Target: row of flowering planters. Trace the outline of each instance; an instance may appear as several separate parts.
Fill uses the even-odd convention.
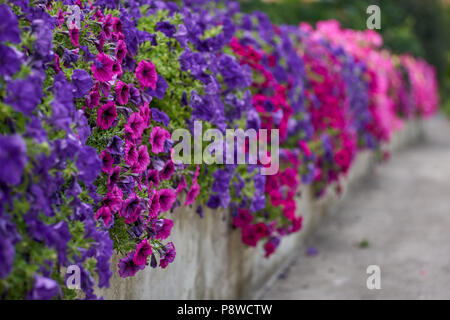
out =
[[[308,185],[314,198],[322,197],[331,183],[337,189],[359,153],[365,150],[382,151],[382,146],[406,120],[433,114],[439,103],[434,68],[408,55],[396,56],[383,49],[381,37],[376,32],[344,30],[335,21],[321,22],[315,28],[303,23],[298,26],[275,26],[263,13],[243,14],[235,2],[195,0],[175,2],[148,1],[44,1],[31,3],[17,0],[0,4],[0,239],[0,293],[3,298],[28,298],[33,299],[76,298],[77,292],[65,286],[71,275],[61,270],[78,272],[84,299],[97,298],[93,289],[108,287],[112,275],[111,260],[114,250],[120,257],[116,269],[120,277],[131,277],[145,268],[165,268],[176,261],[176,244],[171,241],[174,215],[187,210],[195,212],[199,221],[213,210],[229,213],[232,226],[243,243],[254,247],[260,243],[267,258],[278,248],[283,237],[302,230],[302,214],[297,206],[300,187]],[[184,128],[193,133],[199,120],[205,129],[265,129],[270,137],[273,129],[279,129],[279,170],[269,176],[262,173],[274,160],[276,151],[269,148],[261,161],[254,164],[211,164],[174,161],[174,153],[178,142],[172,135],[175,130]],[[265,135],[258,135],[259,143],[265,142]]]

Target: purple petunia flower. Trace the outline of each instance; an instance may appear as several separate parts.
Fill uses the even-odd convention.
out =
[[[148,206],[149,212],[149,217],[152,218],[157,218],[158,215],[160,211],[160,207],[159,198],[158,192],[155,191],[151,197],[150,197]]]
[[[140,214],[142,210],[142,208],[140,205],[140,198],[135,194],[131,195],[128,199],[124,201],[120,212],[120,216],[124,218],[126,223],[130,224],[134,222],[138,219]]]
[[[71,41],[72,45],[76,47],[80,46],[79,45],[79,36],[80,32],[79,29],[75,27],[71,27],[69,30],[69,34]]]
[[[21,66],[21,59],[22,54],[14,48],[9,47],[2,44],[0,44],[0,75],[5,76],[11,76],[17,72],[18,72]]]
[[[161,255],[160,262],[160,267],[164,269],[165,268],[169,265],[168,264],[173,262],[175,258],[176,254],[175,248],[172,242],[170,242],[164,246],[163,249],[163,254]]]
[[[135,72],[138,80],[141,87],[146,88],[150,88],[154,90],[156,89],[157,78],[158,78],[155,68],[154,64],[150,61],[151,62],[145,61],[141,61],[138,65]]]
[[[95,219],[100,220],[98,219],[102,219],[105,225],[105,226],[109,226],[113,219],[112,220],[112,215],[110,207],[104,206],[97,210],[97,211],[95,215]]]
[[[116,118],[117,116],[117,112],[116,107],[113,101],[110,101],[100,107],[97,112],[97,123],[98,127],[104,130],[108,130]]]
[[[161,32],[168,37],[172,37],[176,32],[176,27],[172,24],[167,21],[159,21],[161,22],[157,22],[155,29],[156,31],[160,31]]]
[[[158,78],[156,84],[156,89],[152,90],[153,89],[148,89],[144,92],[147,94],[152,97],[154,97],[160,100],[162,100],[163,99],[168,88],[168,84],[165,79],[165,78],[160,75],[158,75]]]
[[[0,42],[8,41],[12,43],[21,43],[20,31],[18,21],[16,14],[12,11],[10,7],[5,4],[0,4]]]
[[[8,94],[5,100],[5,103],[9,104],[16,110],[24,114],[29,116],[40,102],[42,98],[42,81],[38,78],[33,76],[29,76],[25,79],[19,79],[12,81],[7,84],[7,88]]]
[[[114,62],[110,57],[103,53],[99,53],[91,68],[95,79],[101,82],[105,82],[110,81],[113,77],[113,68]]]
[[[85,70],[75,69],[73,72],[72,76],[73,96],[76,98],[81,98],[83,97],[89,92],[93,85],[93,81],[91,77]]]
[[[119,261],[118,266],[119,270],[118,270],[120,277],[124,278],[127,277],[133,276],[140,270],[144,269],[146,265],[139,266],[135,264],[133,260],[135,253],[135,252],[131,251],[133,252],[129,252],[127,256]]]
[[[148,256],[152,255],[152,248],[147,239],[145,239],[140,242],[137,247],[133,258],[133,262],[138,266],[141,266],[146,264]]]
[[[20,182],[22,177],[23,171],[27,161],[27,150],[26,145],[23,139],[18,135],[6,136],[0,135],[0,151],[1,149],[0,158],[1,167],[0,170],[0,182],[7,184],[14,185],[18,185]]]
[[[138,155],[136,148],[136,146],[130,141],[126,141],[125,152],[125,160],[128,165],[132,166],[137,161]]]
[[[96,151],[93,147],[86,146],[81,149],[78,155],[76,162],[76,165],[79,171],[79,179],[87,183],[92,183],[97,177],[101,173],[102,163],[98,156]]]
[[[155,238],[158,239],[163,240],[169,237],[171,233],[171,230],[173,226],[173,221],[168,219],[161,219],[156,222],[156,233]]]
[[[102,161],[102,171],[106,173],[111,173],[113,169],[114,160],[110,153],[109,153],[105,150],[103,150],[100,157]]]
[[[152,118],[154,121],[158,122],[163,123],[165,127],[168,127],[170,119],[166,113],[155,108],[151,108]]]
[[[58,284],[55,280],[38,275],[35,275],[34,280],[33,289],[27,295],[27,299],[40,300],[50,300],[56,297],[62,293]]]
[[[126,44],[123,40],[119,40],[117,43],[117,45],[115,51],[116,55],[116,59],[118,62],[122,63],[126,56],[127,52],[127,48]]]

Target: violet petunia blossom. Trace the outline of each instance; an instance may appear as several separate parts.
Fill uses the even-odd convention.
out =
[[[79,37],[80,33],[79,29],[75,27],[71,27],[69,30],[69,34],[71,41],[72,45],[76,47],[80,46],[79,45]]]
[[[135,194],[131,195],[128,199],[123,202],[122,207],[120,212],[120,216],[124,218],[126,223],[130,224],[131,223],[135,222],[139,217],[142,210],[142,208],[140,204],[140,198]]]
[[[159,172],[159,177],[160,175],[161,180],[169,180],[172,176],[175,170],[175,167],[173,161],[169,160],[165,165],[163,169]]]
[[[33,76],[29,76],[25,79],[20,79],[14,80],[8,83],[6,88],[7,88],[8,93],[4,102],[10,105],[16,110],[24,114],[29,116],[34,110],[40,102],[42,98],[42,81],[38,78]]]
[[[147,239],[143,239],[137,246],[136,250],[134,254],[133,261],[137,266],[141,266],[146,264],[148,256],[152,255],[152,246],[149,244]]]
[[[0,42],[8,41],[12,43],[21,43],[20,31],[18,21],[16,14],[12,11],[10,7],[5,4],[0,4]]]
[[[171,233],[171,230],[173,226],[173,221],[168,219],[161,219],[156,222],[156,234],[155,238],[158,239],[163,240],[169,237]]]
[[[144,120],[137,111],[136,113],[131,114],[130,118],[129,118],[127,123],[125,126],[125,131],[130,135],[132,139],[136,140],[140,138],[141,138],[142,135],[147,126]]]
[[[138,155],[136,148],[136,147],[132,142],[127,140],[126,142],[125,151],[125,161],[128,165],[132,166],[137,161]]]
[[[169,116],[166,113],[155,108],[151,108],[152,119],[157,122],[163,123],[165,127],[168,127],[169,125],[170,120]]]
[[[150,197],[148,206],[149,210],[149,217],[152,218],[157,218],[158,215],[160,211],[159,195],[158,192],[155,191],[151,197]]]
[[[55,280],[38,275],[35,275],[34,280],[33,289],[27,295],[27,299],[38,300],[50,300],[58,296],[62,293],[58,284]]]
[[[105,130],[109,129],[116,118],[117,117],[117,113],[116,106],[113,101],[110,101],[100,107],[97,112],[97,123],[98,127],[104,130]]]
[[[23,172],[27,161],[27,148],[25,142],[20,135],[14,135],[8,136],[0,135],[0,151],[1,149],[0,158],[1,167],[0,170],[0,182],[7,184],[14,185],[18,185],[21,181]]]
[[[72,78],[73,94],[74,98],[81,98],[88,94],[91,89],[93,85],[93,81],[90,75],[84,70],[78,69],[73,70]]]
[[[110,153],[109,153],[105,150],[104,149],[101,153],[100,157],[102,161],[102,171],[106,173],[111,173],[113,169],[114,160]]]
[[[127,48],[126,44],[123,40],[119,40],[117,43],[116,49],[115,50],[116,56],[116,60],[121,63],[125,59],[127,52]]]
[[[157,78],[158,78],[155,68],[154,64],[150,61],[144,61],[144,60],[140,62],[139,63],[136,69],[135,73],[141,87],[146,88],[150,88],[154,90],[156,89]]]
[[[18,72],[21,66],[21,58],[22,54],[17,50],[13,48],[0,44],[0,75],[5,76],[11,76],[17,72]]]
[[[114,62],[110,57],[103,53],[99,53],[91,68],[92,68],[93,75],[95,79],[101,82],[105,82],[110,81],[113,77],[113,68]]]

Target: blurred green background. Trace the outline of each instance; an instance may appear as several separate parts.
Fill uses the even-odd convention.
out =
[[[314,25],[318,20],[337,19],[343,27],[355,29],[366,29],[366,21],[369,15],[365,12],[368,6],[374,4],[379,6],[381,10],[381,31],[384,41],[384,46],[396,53],[411,52],[414,56],[423,57],[437,69],[440,86],[441,102],[442,109],[450,116],[450,0],[315,0],[277,0],[268,2],[259,0],[241,0],[241,6],[244,12],[252,12],[256,10],[266,12],[276,24],[297,24],[303,21]]]

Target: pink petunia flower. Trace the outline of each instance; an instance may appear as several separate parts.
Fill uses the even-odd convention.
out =
[[[153,128],[150,135],[150,143],[152,147],[152,152],[156,154],[157,154],[164,151],[164,144],[166,140],[170,138],[170,133],[166,130],[160,127],[153,127]]]
[[[105,195],[105,196],[102,201],[103,206],[111,208],[110,209],[112,214],[120,210],[122,206],[123,198],[123,194],[120,188],[116,185]]]
[[[148,208],[149,208],[149,217],[153,219],[157,218],[160,211],[159,195],[156,189],[155,191],[151,197],[150,196]]]
[[[113,101],[110,101],[100,107],[97,112],[97,123],[98,127],[104,130],[105,130],[109,129],[116,118],[117,116],[117,112],[116,107]]]
[[[142,208],[140,204],[140,198],[135,194],[134,194],[124,201],[120,212],[120,216],[124,218],[125,222],[128,224],[135,222],[139,217],[141,212],[142,212]]]
[[[124,105],[126,105],[128,102],[130,91],[129,86],[125,83],[121,81],[118,81],[115,87],[116,98],[119,104]]]
[[[150,125],[151,121],[151,114],[148,101],[143,104],[145,105],[140,106],[139,109],[139,113],[141,117],[142,117],[144,121],[147,125],[147,127]]]
[[[139,114],[140,113],[134,112],[136,113],[131,114],[125,127],[126,132],[130,133],[132,139],[136,140],[140,138],[141,138],[143,131],[147,128],[146,124],[143,119]]]
[[[107,55],[103,53],[99,53],[93,63],[91,68],[95,79],[101,82],[105,82],[110,81],[113,77],[113,69],[114,61]]]
[[[157,187],[159,184],[159,174],[157,170],[156,169],[152,169],[147,172],[148,180],[148,181],[153,183],[153,186]]]
[[[162,189],[158,191],[159,196],[159,200],[161,211],[163,212],[167,211],[171,209],[176,199],[176,194],[174,190],[172,189],[166,188],[168,189]]]
[[[80,46],[79,45],[79,29],[74,26],[72,26],[69,30],[69,34],[71,41],[72,45],[76,47]]]
[[[156,235],[155,238],[158,239],[163,240],[169,237],[171,233],[171,230],[173,226],[173,221],[168,219],[161,219],[157,221]]]
[[[86,107],[90,109],[94,108],[98,106],[100,102],[100,98],[99,87],[98,82],[91,91],[86,99]]]
[[[117,43],[116,50],[115,48],[116,57],[116,61],[119,61],[117,62],[122,63],[127,53],[127,47],[125,41],[121,40],[120,39]]]
[[[145,171],[150,163],[150,160],[147,147],[146,145],[141,145],[138,150],[138,155],[136,160],[132,167],[132,171],[135,173],[141,173]]]
[[[159,173],[161,180],[169,180],[172,176],[175,170],[175,168],[174,164],[172,160],[169,160],[165,165],[161,171]]]
[[[200,191],[200,186],[197,181],[195,181],[187,193],[186,198],[184,205],[185,206],[190,205],[194,202]]]
[[[100,157],[102,161],[102,170],[106,173],[111,173],[113,169],[114,160],[110,153],[105,150],[103,150]]]
[[[111,210],[109,207],[103,206],[96,212],[95,217],[97,220],[102,219],[106,226],[110,226],[110,224],[112,220],[112,215]]]
[[[140,61],[136,69],[136,76],[138,80],[141,87],[146,88],[150,88],[153,90],[157,89],[156,88],[157,79],[157,75],[154,64],[150,61],[151,62],[145,61]]]
[[[152,248],[147,239],[145,239],[140,242],[137,247],[133,258],[133,262],[138,266],[145,265],[147,261],[148,255],[149,257],[152,253]]]
[[[125,160],[128,165],[133,166],[136,161],[137,161],[138,155],[136,148],[136,146],[130,141],[126,141],[125,152]]]

